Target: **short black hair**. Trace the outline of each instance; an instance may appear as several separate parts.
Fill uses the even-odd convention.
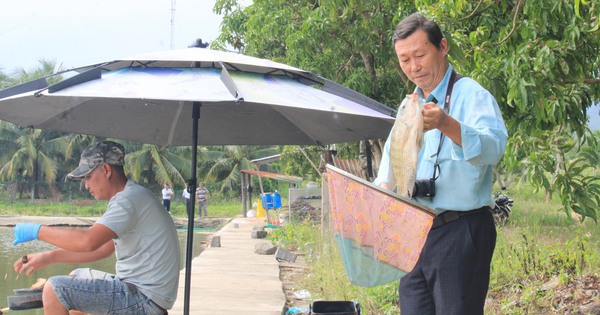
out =
[[[427,35],[429,41],[433,44],[439,49],[441,44],[441,40],[443,37],[441,30],[437,23],[432,20],[425,17],[418,12],[410,15],[399,22],[396,28],[392,38],[394,45],[398,39],[399,40],[404,39],[410,36],[418,30],[423,30]]]
[[[117,165],[109,164],[112,169],[113,173],[114,171],[118,177],[123,180],[127,180],[127,177],[125,173],[124,166],[122,165]]]

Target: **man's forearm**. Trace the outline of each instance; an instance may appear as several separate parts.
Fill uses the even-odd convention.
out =
[[[114,251],[114,244],[111,240],[96,250],[91,252],[78,252],[62,249],[58,249],[48,252],[51,263],[88,263],[93,262],[109,257]]]
[[[86,230],[74,229],[54,228],[46,226],[42,226],[39,231],[38,239],[55,246],[59,247],[68,251],[79,252],[91,252],[95,251],[101,247],[106,243],[117,236],[109,229],[101,225],[96,224]]]

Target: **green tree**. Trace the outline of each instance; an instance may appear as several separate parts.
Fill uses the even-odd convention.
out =
[[[172,185],[177,184],[182,186],[186,186],[186,180],[191,171],[191,163],[189,157],[185,153],[186,148],[170,148],[149,144],[136,144],[130,143],[127,147],[128,152],[126,155],[126,168],[134,181],[144,184],[151,184],[158,183],[163,184],[168,183]]]
[[[43,59],[38,60],[39,66],[36,68],[31,69],[19,68],[15,69],[10,76],[9,83],[10,85],[14,85],[31,81],[37,79],[41,78],[48,77],[48,83],[50,84],[55,83],[62,80],[62,76],[52,74],[57,73],[62,70],[62,64],[57,64],[56,61]]]
[[[255,1],[245,9],[234,0],[218,0],[215,5],[215,12],[223,14],[222,33],[212,47],[225,47],[229,44],[247,54],[283,62],[317,73],[393,107],[400,103],[406,93],[414,88],[399,69],[391,44],[391,36],[398,21],[416,10],[438,21],[450,43],[450,60],[458,71],[475,79],[492,92],[497,98],[511,136],[508,147],[520,149],[514,156],[524,157],[535,154],[536,147],[519,145],[515,140],[523,138],[533,142],[543,139],[543,132],[559,132],[565,135],[578,137],[576,143],[583,144],[590,139],[586,134],[587,111],[593,100],[600,100],[599,57],[600,38],[599,34],[600,6],[599,1],[559,0],[550,3],[546,0],[482,0],[478,1],[456,0],[349,1],[344,0],[308,1]],[[560,187],[546,185],[537,187],[558,193],[567,212],[571,210],[596,219],[596,209],[600,206],[595,190],[582,191],[581,197],[593,201],[580,208],[569,198],[577,187],[578,176],[585,176],[581,173],[568,176]],[[534,184],[544,183],[555,173],[550,162],[537,160],[530,160],[545,171],[530,173],[527,178]],[[513,157],[506,153],[505,160],[508,172],[521,170],[520,160],[515,162]],[[583,172],[587,167],[569,167],[569,172]],[[557,156],[543,155],[547,160]]]
[[[37,188],[37,183],[43,180],[47,185],[53,185],[57,176],[58,166],[57,159],[61,157],[62,153],[62,142],[59,134],[46,132],[39,129],[23,128],[9,123],[3,122],[0,129],[0,143],[2,143],[4,155],[9,157],[8,161],[0,169],[0,176],[6,180],[15,180],[21,178],[30,182],[31,186],[31,196],[32,200],[36,198]]]
[[[60,159],[64,158],[60,149],[64,143],[60,138],[62,133],[43,131],[38,129],[22,128],[7,122],[3,122],[0,126],[0,141],[4,144],[0,154],[5,162],[0,170],[0,176],[6,179],[13,180],[21,179],[29,182],[32,200],[36,198],[38,180],[42,180],[49,185],[53,185],[57,177],[58,165],[56,158]],[[61,70],[61,65],[57,65],[56,62],[42,59],[38,68],[27,70],[23,68],[16,69],[12,75],[8,76],[4,74],[0,75],[1,83],[4,88],[33,80],[50,76],[50,83],[61,79],[60,75],[51,76],[54,72]]]
[[[223,146],[221,147],[211,147],[212,151],[211,159],[207,159],[201,169],[201,177],[205,177],[206,180],[215,183],[220,183],[220,192],[235,192],[237,195],[241,179],[241,170],[255,170],[255,166],[251,162],[251,160],[274,155],[278,153],[277,147],[269,146]]]
[[[4,89],[12,85],[10,82],[10,77],[5,73],[1,71],[0,72],[0,90],[3,89]]]

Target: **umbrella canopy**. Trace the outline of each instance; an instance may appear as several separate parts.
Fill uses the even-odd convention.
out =
[[[239,54],[196,48],[150,53],[75,69],[61,73],[67,79],[52,85],[47,85],[47,78],[26,83],[0,92],[0,119],[26,127],[69,132],[136,141],[165,146],[230,145],[320,145],[361,140],[386,138],[394,122],[391,109],[361,94],[313,74],[284,64]],[[192,255],[194,202],[192,205],[187,238],[184,313],[188,314]],[[192,177],[188,185],[190,192],[195,192],[196,150],[192,150]]]
[[[205,49],[192,48],[184,50],[161,52],[90,67],[75,69],[83,72],[53,86],[10,96],[11,91],[6,91],[0,102],[0,118],[27,127],[87,134],[167,146],[191,145],[193,123],[192,118],[193,102],[201,102],[201,121],[197,135],[199,145],[282,145],[287,144],[320,145],[350,141],[386,138],[393,123],[390,109],[355,92],[298,69],[263,59]],[[320,89],[303,84],[317,85]]]

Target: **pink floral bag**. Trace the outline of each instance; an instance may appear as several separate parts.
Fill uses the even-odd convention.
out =
[[[384,190],[366,181],[332,166],[328,165],[327,176],[331,210],[331,219],[337,244],[340,251],[347,276],[353,284],[365,287],[371,287],[397,280],[413,269],[418,260],[435,216],[434,211],[419,205],[390,191]]]

